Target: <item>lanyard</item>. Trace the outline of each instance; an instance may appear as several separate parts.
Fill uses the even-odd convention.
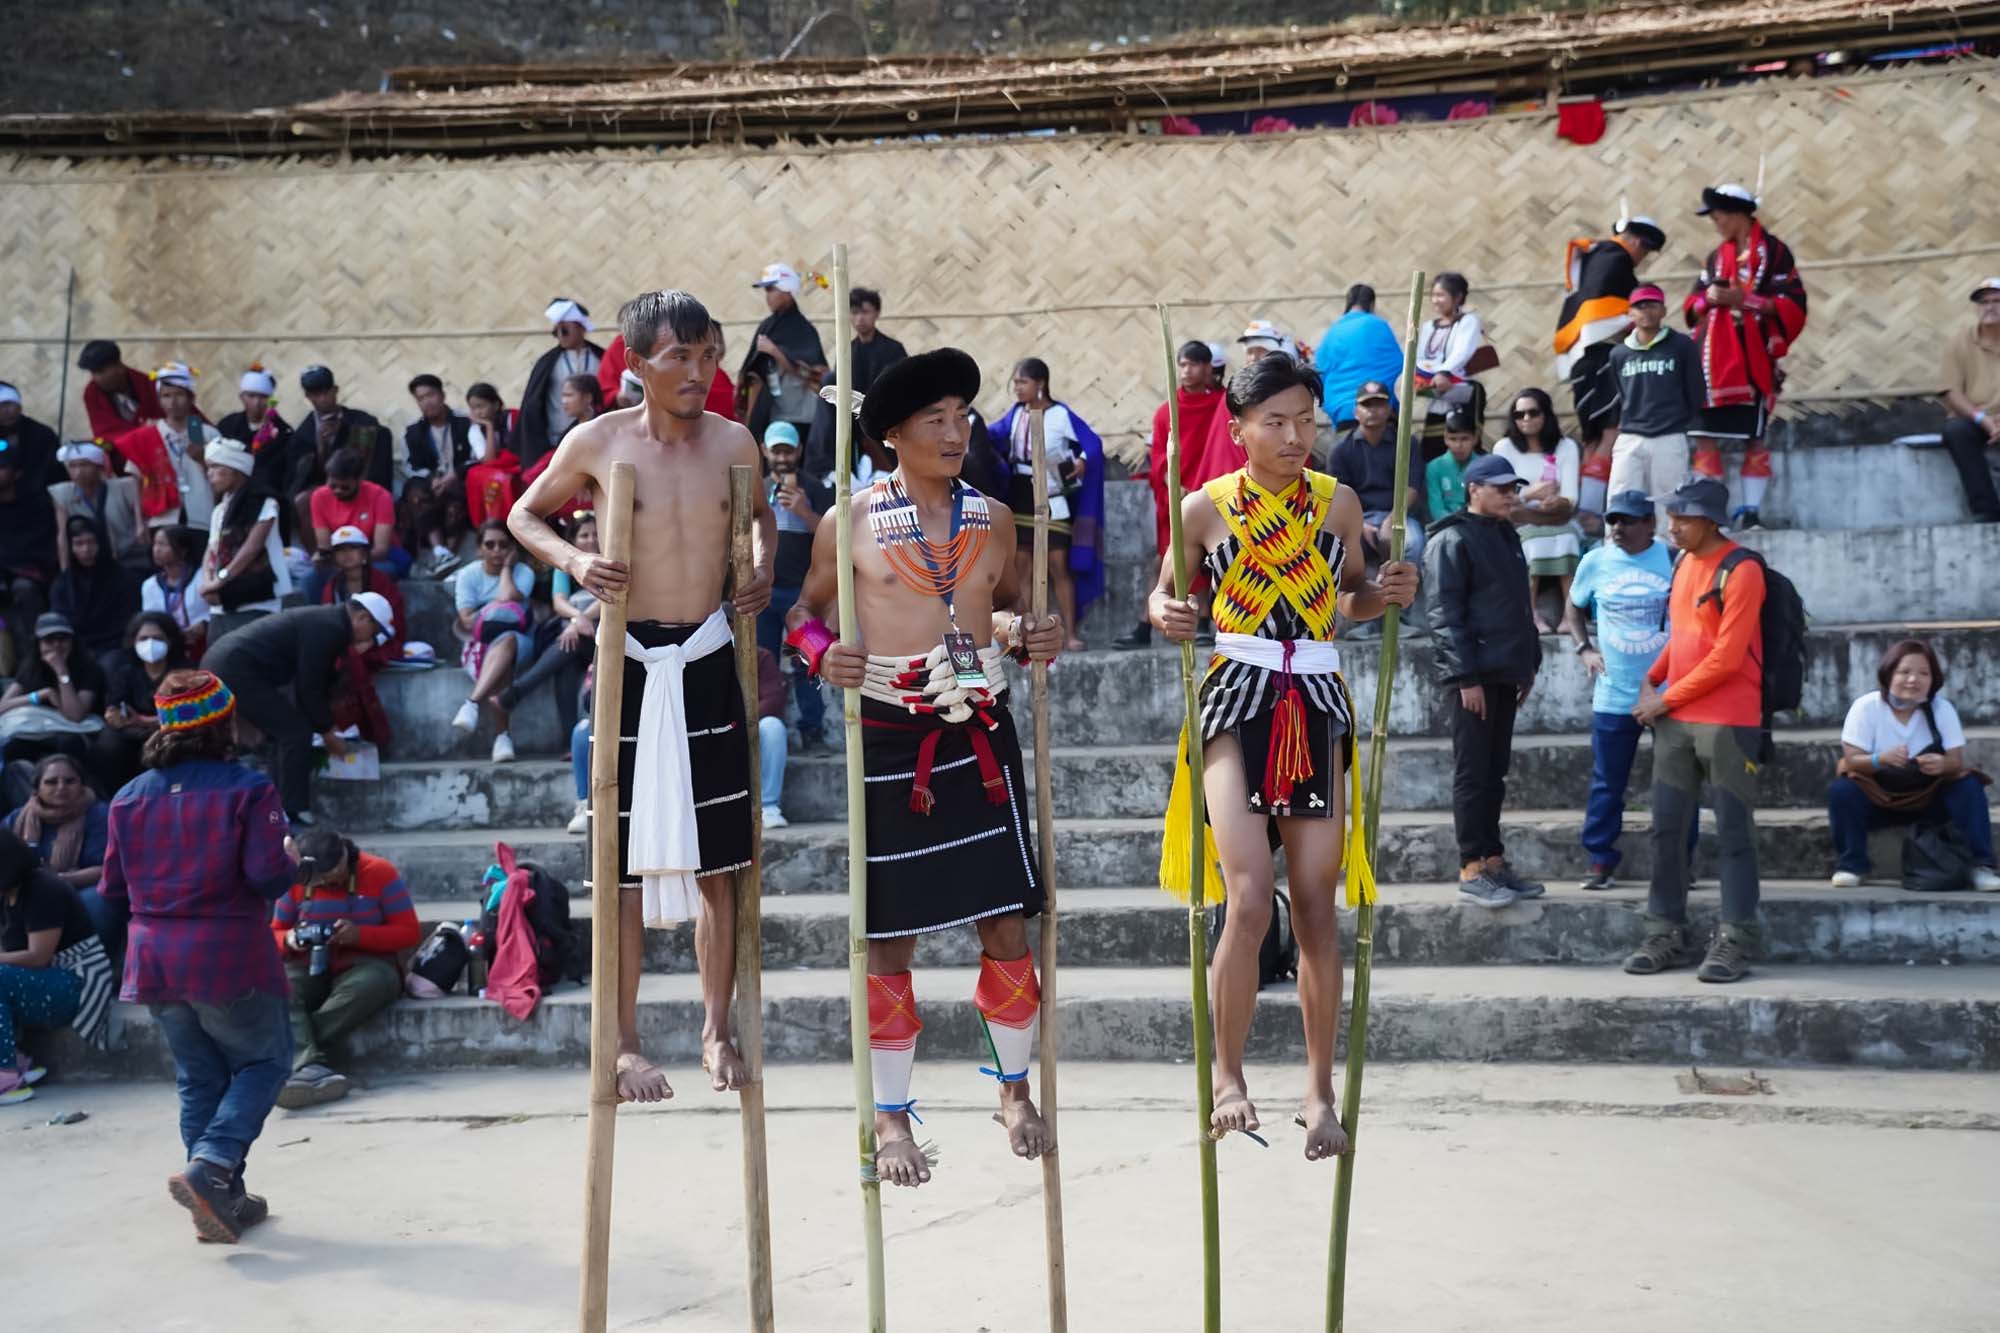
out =
[[[948,544],[955,542],[961,530],[965,487],[963,481],[954,481],[953,502],[948,539]],[[917,524],[917,539],[914,543],[927,568],[942,582],[946,573],[932,557],[930,544],[922,535],[920,520]],[[940,594],[953,630],[957,632],[953,595],[958,569],[954,563],[952,583],[946,585]],[[896,488],[906,501],[909,497],[898,481]],[[915,505],[911,501],[912,513],[915,518]]]

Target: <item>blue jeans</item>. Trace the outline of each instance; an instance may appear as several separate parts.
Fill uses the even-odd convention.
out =
[[[792,680],[793,693],[798,709],[799,732],[803,740],[823,735],[825,705],[819,682],[806,671],[803,663],[795,658],[788,661],[783,649],[785,615],[796,603],[801,591],[800,587],[774,587],[771,602],[757,618],[757,645],[772,652]]]
[[[1406,530],[1404,561],[1420,565],[1425,539],[1424,526],[1414,513],[1405,513]],[[1392,516],[1389,511],[1365,511],[1363,517],[1366,524],[1382,529],[1385,558],[1388,545],[1387,526]]]
[[[1990,815],[1983,784],[1968,774],[1940,785],[1926,809],[1906,813],[1888,811],[1874,805],[1859,786],[1846,777],[1836,777],[1828,788],[1829,813],[1837,870],[1862,875],[1869,873],[1868,834],[1874,829],[1900,823],[1933,823],[1949,821],[1963,833],[1978,864],[1990,868],[1996,866]]]
[[[122,975],[129,925],[129,908],[126,899],[106,900],[95,887],[78,890],[78,895],[95,925],[100,940],[112,963],[115,974]]]
[[[1621,835],[1626,791],[1644,727],[1630,714],[1593,712],[1591,738],[1593,765],[1581,841],[1593,867],[1615,870],[1623,858],[1616,844]],[[1690,822],[1688,844],[1691,861],[1699,833],[1698,820]]]
[[[199,1158],[232,1173],[241,1169],[292,1068],[293,1040],[286,995],[253,991],[226,1005],[179,1002],[149,1005],[175,1059],[180,1106],[180,1130],[190,1161]]]
[[[767,716],[759,719],[761,802],[766,807],[780,806],[787,758],[788,735],[786,726],[782,719]]]
[[[581,801],[589,800],[591,718],[587,715],[579,719],[572,729],[570,739],[570,753],[576,800]]]

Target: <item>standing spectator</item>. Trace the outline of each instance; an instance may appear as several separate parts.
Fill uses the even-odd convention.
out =
[[[501,712],[510,716],[527,696],[547,682],[553,681],[559,724],[565,732],[574,727],[582,683],[593,660],[598,620],[603,606],[588,588],[576,583],[566,569],[552,571],[552,605],[555,615],[534,626],[532,664],[515,670],[513,682],[500,692],[497,702]],[[574,515],[568,538],[579,551],[592,555],[599,553],[596,513],[587,510]]]
[[[465,520],[473,532],[489,518],[504,518],[520,490],[519,411],[506,408],[496,387],[481,381],[468,387],[466,399],[467,413],[472,423],[468,436],[475,461],[466,474]],[[443,578],[459,565],[458,545],[454,543],[449,558],[434,554],[433,576]]]
[[[80,648],[98,660],[119,648],[126,624],[139,608],[137,582],[131,573],[104,555],[97,526],[82,515],[71,516],[65,533],[69,555],[68,566],[58,575],[50,590],[50,608],[71,623]]]
[[[1591,863],[1582,890],[1604,890],[1613,887],[1622,855],[1617,844],[1622,831],[1625,796],[1643,727],[1633,715],[1645,675],[1667,642],[1666,624],[1673,567],[1671,550],[1655,536],[1654,504],[1644,491],[1627,490],[1611,498],[1605,515],[1612,541],[1584,554],[1570,588],[1568,625],[1583,664],[1596,679],[1592,702],[1591,746],[1593,765],[1581,842]],[[1591,641],[1590,618],[1595,615],[1598,642]]]
[[[1483,323],[1477,314],[1464,308],[1470,291],[1468,282],[1459,272],[1447,271],[1437,274],[1431,289],[1432,318],[1422,325],[1417,342],[1415,382],[1418,396],[1425,401],[1423,458],[1427,461],[1442,451],[1442,418],[1451,407],[1464,406],[1483,421],[1487,394],[1476,376],[1495,362],[1493,353],[1485,348]]]
[[[1933,649],[1921,640],[1907,639],[1895,643],[1882,658],[1877,674],[1879,689],[1859,697],[1849,709],[1842,730],[1842,758],[1827,794],[1832,837],[1837,856],[1833,888],[1858,888],[1871,872],[1867,838],[1873,829],[1902,823],[1951,824],[1963,835],[1975,860],[1974,887],[1982,891],[2000,891],[1985,785],[1989,781],[1966,762],[1964,730],[1954,706],[1940,694],[1946,674]]]
[[[1090,602],[1102,591],[1104,574],[1098,556],[1102,510],[1102,446],[1100,438],[1070,407],[1052,398],[1048,365],[1032,356],[1017,363],[1011,378],[1015,401],[1001,421],[989,427],[989,438],[1006,456],[1012,471],[1008,503],[1024,531],[1031,531],[1035,513],[1031,420],[1036,411],[1042,417],[1049,511],[1049,588],[1067,637],[1066,652],[1084,651],[1079,626]],[[1033,584],[1031,540],[1017,543],[1015,564],[1024,598]]]
[[[191,656],[197,657],[206,644],[207,624],[211,609],[196,587],[200,579],[200,537],[192,528],[169,526],[152,530],[152,557],[156,572],[141,583],[140,591],[141,611],[164,614],[178,628]]]
[[[1570,384],[1578,429],[1587,453],[1597,454],[1604,435],[1619,423],[1620,401],[1610,363],[1611,352],[1632,326],[1638,268],[1666,246],[1666,232],[1653,218],[1621,216],[1610,239],[1570,241],[1565,258],[1565,295],[1554,340],[1559,377]]]
[[[410,460],[411,478],[401,498],[402,538],[405,550],[430,549],[436,559],[446,558],[464,535],[467,473],[476,460],[471,440],[472,420],[450,409],[441,378],[429,373],[414,376],[407,387],[421,415],[405,429],[405,451]]]
[[[205,462],[215,503],[204,561],[204,578],[196,592],[211,608],[235,614],[277,612],[293,589],[290,571],[278,533],[280,504],[277,498],[256,488],[253,478],[255,460],[244,447],[225,440],[209,448]]]
[[[1336,430],[1351,430],[1357,422],[1356,394],[1364,383],[1394,384],[1402,372],[1402,344],[1389,322],[1375,312],[1377,294],[1369,284],[1356,284],[1347,289],[1345,313],[1328,328],[1316,350],[1314,361],[1323,378],[1323,408]],[[1393,412],[1396,403],[1392,392],[1389,406]]]
[[[333,1053],[345,1039],[397,999],[402,989],[402,955],[421,943],[421,927],[409,892],[397,868],[384,858],[359,852],[353,843],[330,829],[314,828],[298,836],[298,880],[276,903],[270,921],[290,984],[289,1017],[295,1051],[291,1074],[277,1094],[277,1105],[293,1111],[344,1098],[350,1090],[348,1079],[333,1068]],[[298,935],[299,926],[333,926],[332,940],[316,948]]]
[[[202,461],[207,443],[220,437],[218,430],[201,419],[195,409],[195,372],[183,363],[170,362],[152,374],[163,416],[115,439],[112,446],[128,463],[139,481],[142,517],[152,527],[176,522],[205,527],[213,504]]]
[[[1610,485],[1613,492],[1640,491],[1663,498],[1679,485],[1688,473],[1689,443],[1687,434],[1704,408],[1706,397],[1699,352],[1690,336],[1665,326],[1665,294],[1656,286],[1635,288],[1630,307],[1633,327],[1629,335],[1611,350],[1609,365],[1617,387],[1619,422],[1612,453]],[[1664,520],[1665,509],[1661,506],[1655,519]]]
[[[797,299],[804,282],[790,265],[775,263],[767,266],[753,286],[764,293],[768,314],[756,328],[751,347],[737,377],[737,415],[760,440],[771,421],[787,421],[799,430],[803,447],[820,453],[820,443],[810,429],[817,416],[818,390],[828,369],[828,361],[818,331],[798,307]]]
[[[1355,493],[1363,508],[1363,543],[1369,564],[1377,564],[1388,557],[1387,524],[1394,506],[1396,438],[1392,425],[1392,399],[1386,383],[1368,380],[1356,390],[1357,425],[1331,448],[1326,471]],[[1406,557],[1414,563],[1422,558],[1426,531],[1416,515],[1423,502],[1417,484],[1407,485]]]
[[[158,729],[154,697],[165,676],[190,665],[186,640],[173,618],[159,611],[143,611],[133,618],[126,632],[126,649],[106,663],[106,692],[102,700],[105,728],[90,740],[90,765],[101,790],[113,794],[140,772],[143,743]]]
[[[1705,373],[1706,405],[1696,422],[1694,472],[1721,482],[1726,474],[1718,443],[1723,440],[1743,441],[1742,504],[1736,512],[1742,528],[1760,527],[1759,510],[1771,473],[1770,455],[1764,441],[1769,419],[1785,378],[1779,364],[1802,332],[1807,318],[1807,293],[1787,245],[1766,232],[1755,216],[1760,200],[1739,184],[1704,188],[1699,213],[1710,217],[1721,243],[1709,256],[1684,306]]]
[[[21,667],[0,698],[0,763],[37,759],[54,752],[82,757],[87,748],[85,738],[98,728],[97,703],[105,697],[106,685],[101,667],[88,652],[79,649],[73,627],[64,616],[50,611],[36,620],[37,655]]]
[[[1558,586],[1557,619],[1566,614],[1571,581],[1581,555],[1581,534],[1574,520],[1579,496],[1581,452],[1576,442],[1561,432],[1550,395],[1540,388],[1525,388],[1513,402],[1505,435],[1495,443],[1494,454],[1506,459],[1526,482],[1515,517],[1529,566],[1535,623],[1538,633],[1555,633],[1555,627],[1541,615],[1539,595],[1542,580],[1555,579]]]
[[[1960,329],[1947,344],[1944,359],[1944,400],[1949,417],[1943,431],[1943,441],[1959,472],[1968,503],[1977,522],[2000,522],[2000,496],[1996,491],[1987,450],[2000,442],[2000,276],[1986,278],[1971,294],[1978,313],[1974,326]]]
[[[1465,508],[1466,502],[1464,471],[1475,454],[1482,452],[1479,422],[1467,409],[1457,408],[1446,414],[1445,424],[1445,452],[1425,466],[1425,513],[1433,524]]]
[[[57,454],[71,478],[48,489],[55,508],[55,522],[58,530],[67,531],[70,519],[80,517],[90,520],[115,562],[139,573],[151,569],[149,532],[141,516],[141,500],[138,481],[131,477],[108,475],[109,459],[103,448],[93,442],[74,442],[63,446]],[[69,562],[67,550],[58,551],[59,562],[65,569]]]
[[[16,470],[23,476],[37,481],[44,486],[60,483],[66,474],[55,456],[60,442],[54,430],[45,424],[25,415],[19,389],[11,383],[0,381],[0,456],[10,457]]]
[[[903,344],[879,331],[877,325],[882,309],[882,298],[878,291],[865,287],[854,287],[849,293],[849,311],[852,330],[851,363],[855,377],[854,392],[865,394],[872,386],[876,377],[890,366],[906,358],[908,354]]]
[[[1653,874],[1646,917],[1647,936],[1623,966],[1630,973],[1651,974],[1693,962],[1696,951],[1685,920],[1690,879],[1684,839],[1704,783],[1712,788],[1719,847],[1722,924],[1696,974],[1701,981],[1725,983],[1742,979],[1759,936],[1757,916],[1760,893],[1753,813],[1763,729],[1761,615],[1766,586],[1761,562],[1743,558],[1723,576],[1723,561],[1739,547],[1720,531],[1727,520],[1728,488],[1718,480],[1692,476],[1667,501],[1674,541],[1681,551],[1670,592],[1668,645],[1647,673],[1633,716],[1654,728],[1652,803]]]
[[[1491,455],[1475,459],[1464,472],[1468,505],[1438,524],[1426,556],[1425,582],[1431,587],[1434,649],[1450,712],[1454,762],[1453,797],[1455,831],[1461,865],[1459,893],[1461,900],[1494,910],[1545,892],[1544,886],[1517,876],[1506,862],[1500,825],[1516,715],[1532,688],[1540,663],[1540,646],[1529,601],[1527,562],[1511,518],[1522,482],[1506,459]]]
[[[32,655],[34,621],[46,608],[46,592],[58,566],[54,504],[38,476],[25,475],[11,445],[0,450],[0,591],[5,597],[5,617],[8,633],[7,674]]]
[[[144,423],[161,418],[162,410],[151,379],[123,364],[121,350],[115,342],[98,339],[84,343],[76,366],[89,374],[82,396],[92,437],[111,441]]]
[[[325,484],[315,489],[308,504],[315,547],[313,569],[303,593],[309,602],[317,602],[332,568],[331,536],[339,529],[353,527],[369,535],[371,562],[393,577],[400,577],[410,569],[410,557],[396,542],[396,505],[389,491],[363,477],[362,459],[350,449],[337,452],[327,463]]]
[[[454,717],[451,725],[468,734],[478,729],[481,704],[490,704],[499,718],[491,755],[494,763],[510,762],[517,756],[509,731],[509,715],[499,698],[518,670],[525,670],[534,660],[529,601],[535,575],[528,564],[519,560],[515,542],[505,522],[491,518],[481,528],[478,559],[454,575],[457,629],[467,637],[461,662],[475,686]]]
[[[367,652],[379,638],[395,632],[395,619],[386,601],[377,594],[360,593],[341,605],[302,607],[267,615],[237,630],[209,648],[201,666],[229,687],[245,719],[274,743],[279,787],[287,816],[296,824],[309,826],[314,734],[318,734],[329,756],[339,760],[348,748],[333,726],[332,700],[335,674],[350,655]]]
[[[559,297],[549,304],[543,315],[549,321],[555,344],[536,360],[529,374],[520,409],[520,438],[517,451],[522,468],[531,468],[550,452],[576,419],[563,406],[560,390],[565,382],[577,375],[595,375],[604,358],[604,350],[586,337],[594,328],[586,308],[574,300]]]
[[[769,650],[759,647],[758,652],[759,715],[758,726],[761,798],[763,826],[768,829],[787,828],[788,822],[781,809],[784,776],[788,760],[788,730],[785,722],[786,684],[777,656]]]
[[[230,1244],[268,1213],[264,1200],[244,1189],[244,1167],[290,1067],[292,1049],[284,971],[266,927],[270,905],[292,881],[286,821],[277,790],[266,776],[235,762],[234,699],[225,684],[205,671],[183,671],[168,676],[156,701],[161,727],[144,748],[147,771],[112,800],[102,892],[115,905],[129,903],[130,929],[121,998],[148,1005],[176,1064],[186,1169],[169,1180],[170,1195],[191,1213],[198,1236]]]
[[[1187,341],[1177,351],[1176,403],[1162,403],[1154,413],[1149,451],[1148,478],[1153,497],[1156,523],[1156,552],[1170,550],[1168,452],[1174,409],[1178,409],[1181,445],[1180,466],[1183,494],[1195,489],[1190,479],[1200,472],[1200,442],[1205,440],[1224,398],[1216,381],[1214,358],[1209,345],[1201,341]],[[1114,649],[1129,650],[1145,647],[1151,643],[1151,625],[1142,606],[1140,619],[1134,628],[1113,641]]]
[[[400,443],[372,414],[342,405],[333,373],[328,367],[315,365],[302,372],[300,383],[314,413],[294,431],[290,446],[290,475],[283,494],[291,499],[301,546],[311,539],[313,532],[309,503],[314,490],[327,481],[326,468],[333,455],[350,449],[363,459],[363,477],[392,493],[399,487],[399,474],[407,475],[408,463]]]
[[[1184,460],[1184,477],[1189,475],[1186,469],[1199,466],[1191,475],[1192,486],[1197,487],[1247,466],[1247,453],[1233,433],[1231,416],[1225,411],[1218,411],[1211,417],[1208,437],[1198,442],[1198,465]],[[1294,341],[1269,319],[1255,319],[1250,322],[1236,341],[1245,367],[1275,353],[1290,354]],[[1224,356],[1216,344],[1210,344],[1218,382],[1223,383]]]
[[[0,829],[0,1106],[19,1104],[35,1096],[33,1086],[46,1073],[18,1050],[19,1027],[23,1024],[51,1027],[67,1025],[92,1044],[101,1047],[114,981],[112,968],[76,891],[38,865],[36,855],[13,834]]]
[[[777,540],[771,602],[757,617],[758,646],[776,657],[782,650],[786,614],[797,599],[811,563],[814,536],[833,499],[828,491],[800,469],[800,439],[791,424],[779,421],[768,426],[763,447],[771,485],[770,505],[776,518]],[[801,753],[815,753],[824,748],[823,732],[825,705],[818,680],[795,660],[794,691],[798,706]],[[777,716],[785,716],[782,703]]]
[[[360,528],[344,526],[331,533],[330,543],[333,554],[333,568],[322,589],[319,601],[328,604],[346,603],[361,593],[373,593],[383,598],[397,627],[407,626],[405,605],[398,580],[370,562],[371,540]],[[402,658],[402,635],[399,629],[360,656],[371,671]]]
[[[636,405],[642,398],[642,388],[636,375],[630,372],[623,339],[621,334],[614,337],[598,367],[597,376],[604,400],[622,406]],[[719,363],[704,404],[704,410],[736,421],[736,388],[729,375]],[[726,342],[721,325],[717,324],[714,331],[718,358],[726,357]],[[632,382],[628,389],[625,379],[629,374]]]

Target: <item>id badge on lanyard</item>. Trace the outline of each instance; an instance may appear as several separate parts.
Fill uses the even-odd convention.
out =
[[[956,683],[964,688],[983,688],[988,683],[971,635],[958,630],[951,589],[941,593],[951,627],[943,636],[942,643],[952,666]],[[949,540],[955,541],[960,532],[963,508],[963,484],[959,483],[954,492]],[[942,576],[944,572],[926,554],[926,561],[933,573]]]

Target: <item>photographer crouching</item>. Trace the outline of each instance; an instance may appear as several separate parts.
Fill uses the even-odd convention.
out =
[[[349,1080],[332,1067],[329,1050],[397,999],[402,989],[401,954],[420,944],[420,924],[409,893],[396,867],[385,859],[359,852],[355,845],[333,830],[315,827],[297,837],[299,881],[276,903],[271,922],[291,982],[290,1019],[295,1049],[293,1072],[277,1094],[277,1105],[293,1111],[341,1099],[349,1093]]]

